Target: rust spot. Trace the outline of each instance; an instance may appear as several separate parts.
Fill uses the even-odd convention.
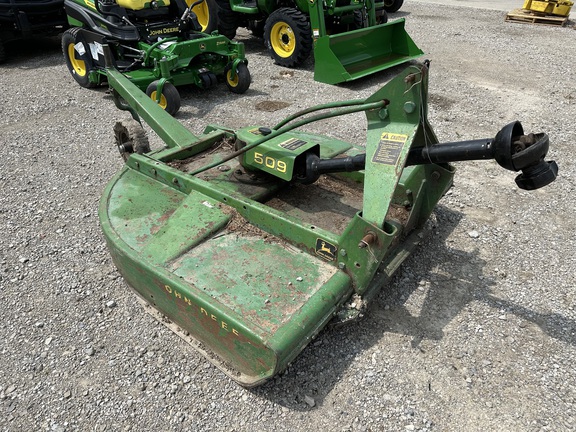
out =
[[[233,138],[226,137],[215,142],[210,149],[199,154],[183,159],[175,159],[171,161],[167,162],[167,165],[180,171],[184,172],[188,172],[194,170],[194,162],[205,158],[206,156],[222,150],[231,152],[235,150],[234,143],[235,142]]]

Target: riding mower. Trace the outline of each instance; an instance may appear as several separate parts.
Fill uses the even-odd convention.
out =
[[[188,4],[182,0],[155,0],[150,2],[141,0],[63,0],[71,28],[65,32],[62,38],[62,49],[69,70],[78,84],[87,88],[95,87],[106,81],[107,77],[102,47],[106,44],[111,48],[113,65],[170,114],[174,115],[180,109],[181,101],[177,86],[192,84],[202,88],[208,88],[217,84],[220,79],[224,80],[230,91],[243,94],[249,88],[251,79],[244,53],[244,46],[216,33],[209,34],[201,32],[201,26],[194,11],[203,4],[204,0]]]
[[[0,0],[0,63],[4,61],[6,56],[5,49],[5,44],[13,41],[32,38],[38,36],[54,36],[62,32],[67,26],[66,15],[63,8],[63,0]]]
[[[290,2],[262,0],[249,1],[239,0],[205,0],[218,3],[218,31],[232,40],[238,27],[249,27],[256,36],[262,36],[275,63],[285,67],[297,67],[305,61],[313,50],[315,62],[314,80],[330,84],[336,84],[366,76],[389,68],[416,58],[423,54],[404,29],[404,18],[387,23],[387,11],[397,11],[401,6],[404,0],[388,0],[377,2],[369,0],[295,0]]]
[[[99,219],[113,260],[123,277],[143,301],[147,309],[241,385],[248,387],[259,385],[283,370],[329,322],[345,322],[359,317],[418,242],[425,223],[443,194],[451,187],[455,170],[450,161],[495,159],[504,168],[520,172],[515,181],[524,190],[538,189],[556,180],[558,164],[544,160],[550,143],[545,133],[525,134],[519,121],[508,124],[492,138],[439,144],[427,118],[428,63],[411,65],[368,98],[321,105],[300,111],[275,125],[254,125],[235,130],[211,124],[197,137],[147,98],[140,98],[138,88],[112,67],[106,71],[117,108],[129,111],[133,117],[114,125],[116,145],[126,164],[107,185],[100,202]],[[365,148],[338,139],[298,130],[308,123],[364,111],[368,122]],[[152,152],[140,122],[145,121],[167,145]]]

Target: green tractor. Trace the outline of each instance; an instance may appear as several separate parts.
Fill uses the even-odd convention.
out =
[[[111,69],[108,78],[117,107],[130,111],[133,117],[114,126],[117,147],[126,163],[104,189],[99,212],[100,223],[113,261],[128,284],[144,299],[147,309],[244,387],[259,385],[285,369],[298,354],[330,321],[345,322],[359,317],[420,240],[424,224],[445,192],[451,187],[455,170],[452,161],[495,159],[503,168],[520,172],[515,183],[524,190],[535,190],[556,180],[558,165],[545,159],[550,143],[546,133],[525,134],[519,121],[508,124],[492,138],[440,144],[427,119],[427,92],[428,64],[413,64],[368,98],[320,105],[297,112],[275,125],[255,124],[235,130],[209,125],[201,135],[195,135],[140,93],[123,75]],[[366,112],[366,146],[357,146],[343,140],[302,130],[309,123],[356,112]],[[167,146],[151,151],[142,126],[145,120]]]
[[[203,33],[201,29],[208,30],[215,25],[211,20],[210,5],[203,0],[192,3],[184,0],[63,0],[71,28],[64,33],[62,39],[62,49],[69,71],[78,84],[87,88],[96,87],[107,80],[103,44],[110,47],[113,65],[170,114],[174,115],[180,109],[181,101],[177,86],[193,84],[202,88],[209,88],[224,80],[230,91],[241,94],[248,90],[251,80],[244,52],[244,46],[216,33]]]
[[[404,0],[387,0],[379,2],[368,0],[290,0],[286,1],[266,0],[245,1],[241,0],[206,0],[218,3],[218,31],[232,40],[238,27],[247,27],[255,35],[263,38],[275,63],[285,67],[296,67],[302,64],[314,50],[315,66],[315,80],[326,83],[335,84],[356,79],[391,67],[416,58],[423,54],[405,31],[403,18],[388,23],[387,12],[396,12],[402,5]]]

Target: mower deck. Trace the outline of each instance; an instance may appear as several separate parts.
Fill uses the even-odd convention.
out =
[[[131,125],[115,125],[117,145],[127,163],[104,191],[99,212],[102,228],[116,266],[126,280],[150,306],[196,341],[195,346],[230,376],[245,387],[258,385],[283,370],[334,316],[341,322],[358,316],[417,243],[416,236],[451,183],[455,170],[447,161],[495,158],[503,167],[523,173],[515,179],[520,188],[531,190],[547,185],[556,178],[557,164],[543,160],[549,147],[547,134],[524,134],[519,121],[507,125],[492,139],[439,144],[426,119],[426,89],[427,65],[411,66],[367,99],[320,105],[294,114],[273,127],[251,126],[234,131],[210,125],[197,137],[140,92],[136,86],[112,68],[107,69],[117,107],[130,111],[135,120],[141,116],[166,144],[166,148],[151,153],[138,123],[131,119]],[[344,141],[299,130],[305,123],[360,111],[367,113],[367,147],[358,147]]]
[[[185,148],[168,156],[163,164],[135,155],[109,185],[103,196],[100,217],[116,264],[129,284],[149,303],[201,343],[210,346],[210,359],[234,379],[246,386],[257,385],[285,368],[311,339],[330,321],[353,292],[351,277],[334,265],[334,247],[362,207],[362,184],[345,177],[325,176],[312,186],[290,185],[271,177],[252,180],[235,159],[229,164],[208,170],[193,178],[187,175],[201,164],[227,156],[232,149],[223,132],[211,131],[214,144],[201,153],[189,158]],[[289,241],[291,228],[296,223],[318,232],[316,250],[305,250]],[[333,141],[323,146],[322,157],[335,157],[348,150],[353,154],[360,150],[340,141]],[[275,220],[277,235],[261,229],[256,221],[248,221],[239,210]],[[404,175],[409,178],[423,167],[411,167]],[[307,140],[327,141],[324,137],[305,134]]]

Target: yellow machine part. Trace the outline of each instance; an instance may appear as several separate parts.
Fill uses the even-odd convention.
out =
[[[568,16],[572,7],[575,4],[571,1],[547,1],[525,0],[523,7],[523,9],[529,10],[542,13],[561,16]]]
[[[126,9],[133,10],[139,10],[149,8],[151,1],[149,0],[117,0],[117,4],[122,7]],[[162,7],[163,6],[167,6],[170,4],[170,0],[157,0],[158,6]]]

